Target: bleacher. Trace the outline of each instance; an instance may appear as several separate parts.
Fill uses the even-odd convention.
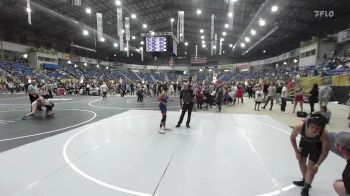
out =
[[[170,81],[176,82],[178,77],[177,75],[172,73],[173,74],[168,74],[168,77]]]
[[[144,81],[146,82],[153,83],[153,81],[150,74],[148,73],[141,73],[140,71],[139,75],[142,79],[143,78]]]
[[[11,63],[2,61],[4,62],[0,62],[0,68],[2,69],[14,77],[18,79],[24,78],[27,76],[34,78],[38,79],[36,80],[41,80],[46,78],[46,76],[37,72],[33,71],[34,70],[27,65],[27,64],[19,62],[15,62]]]

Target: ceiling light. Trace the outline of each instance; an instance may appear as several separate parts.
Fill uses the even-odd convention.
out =
[[[223,32],[222,35],[225,36],[228,34],[225,32]]]
[[[176,20],[173,18],[171,18],[170,21],[173,22]]]
[[[234,44],[229,44],[229,48],[230,46],[232,49],[233,45]]]
[[[184,36],[182,35],[184,34],[180,33],[180,37]]]
[[[154,31],[150,31],[150,35],[153,36],[155,35],[155,32]],[[180,36],[181,36],[181,35],[180,34]]]
[[[247,43],[250,42],[250,38],[249,37],[245,37],[245,39],[244,39]]]
[[[71,64],[72,62],[70,60],[66,63]]]
[[[87,14],[91,14],[91,8],[86,8],[86,12]]]
[[[272,12],[274,12],[278,11],[278,6],[277,5],[273,5],[271,8]]]
[[[123,30],[122,28],[122,34],[126,33],[125,32],[124,28]]]
[[[132,40],[135,40],[136,38],[136,36],[132,36]]]
[[[77,68],[79,66],[76,64],[74,64],[74,67]]]
[[[107,69],[109,69],[108,65],[106,68]]]
[[[144,45],[144,41],[141,41],[140,44],[143,45]]]
[[[218,48],[214,45],[213,48],[214,49]]]
[[[220,38],[220,41],[223,42],[224,40],[224,38]]]
[[[202,44],[205,44],[205,40],[202,40]]]
[[[233,13],[231,12],[229,12],[228,15],[228,17],[231,17],[229,18],[233,17]]]
[[[201,39],[205,39],[205,36],[201,36]]]
[[[261,26],[265,26],[266,22],[265,20],[261,19],[259,21],[259,25]]]
[[[225,28],[229,28],[229,24],[225,24]]]
[[[27,59],[28,58],[28,54],[24,54],[23,57],[23,58]]]
[[[200,33],[204,33],[204,30],[202,29],[200,29]]]
[[[225,53],[225,51],[222,52]]]
[[[187,55],[187,52],[185,52],[185,55]]]
[[[200,72],[204,71],[202,70],[204,69],[199,69]]]
[[[294,59],[294,63],[297,63],[299,61],[296,59]]]
[[[113,45],[115,48],[118,47],[118,43],[114,43]]]
[[[83,34],[84,36],[88,36],[89,32],[87,30],[83,30]]]
[[[99,68],[99,64],[97,64],[96,67]]]
[[[221,47],[223,45],[221,41],[220,44]]]
[[[184,45],[187,46],[188,46],[188,42],[185,42]]]
[[[87,66],[87,63],[84,63],[84,66]]]
[[[31,8],[29,7],[27,7],[26,10],[29,14],[31,12]]]
[[[202,44],[202,48],[206,48],[206,44]]]
[[[126,47],[125,46],[124,51],[128,51],[128,47]]]
[[[121,1],[120,0],[116,0],[115,3],[117,6],[121,6]]]
[[[145,30],[147,28],[147,24],[143,24],[142,26]]]
[[[263,53],[266,53],[266,50],[263,50]]]
[[[253,29],[251,29],[251,35],[256,35],[256,31]]]
[[[197,15],[199,15],[203,12],[199,9],[196,11]]]
[[[105,42],[105,38],[103,36],[100,40],[101,42]]]
[[[136,14],[131,14],[131,18],[134,19],[136,19],[137,15],[136,17]]]
[[[284,65],[287,65],[287,62],[284,62]]]
[[[138,48],[141,50],[139,51],[143,51],[143,47]]]
[[[240,45],[243,49],[246,45],[245,44],[245,43],[242,42]]]

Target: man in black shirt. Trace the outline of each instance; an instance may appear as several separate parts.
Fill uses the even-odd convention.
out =
[[[186,84],[184,84],[183,89],[180,93],[180,104],[182,111],[180,118],[177,125],[176,126],[177,128],[180,127],[183,120],[184,116],[188,110],[188,114],[186,123],[186,127],[189,128],[190,128],[191,113],[192,113],[193,105],[193,101],[194,95],[193,90],[192,90],[190,85]]]
[[[347,164],[345,170],[343,171],[342,178],[341,180],[336,180],[333,185],[335,190],[338,194],[340,196],[349,196],[350,190],[350,133],[339,133],[336,138],[335,144],[337,149],[347,161]]]

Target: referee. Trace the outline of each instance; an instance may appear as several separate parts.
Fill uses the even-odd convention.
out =
[[[189,128],[190,128],[191,113],[192,113],[193,105],[193,101],[194,95],[193,90],[192,90],[190,85],[188,84],[184,84],[183,90],[180,93],[180,104],[182,111],[180,118],[177,125],[176,126],[177,128],[180,127],[183,120],[184,116],[188,110],[188,114],[186,123],[186,127]]]
[[[28,87],[28,91],[29,97],[31,104],[39,97],[39,90],[36,84],[36,81],[34,80],[32,80],[30,85]],[[31,108],[32,110],[32,107]]]

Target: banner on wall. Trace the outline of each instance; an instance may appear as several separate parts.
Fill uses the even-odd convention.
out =
[[[96,13],[97,25],[97,36],[99,41],[101,41],[101,40],[103,36],[103,24],[102,13]]]
[[[69,60],[79,62],[81,61],[81,57],[76,55],[70,55]]]
[[[110,64],[111,63],[106,61],[103,61],[99,62],[99,64],[105,66],[109,66]]]
[[[184,11],[178,11],[178,28],[177,37],[179,41],[180,42],[184,42]]]
[[[172,70],[172,67],[168,66],[159,66],[159,70]]]
[[[85,57],[81,57],[81,62],[85,63],[96,64],[98,63],[96,59],[93,59]]]
[[[124,49],[123,30],[123,26],[122,7],[118,7],[117,10],[117,31],[119,38],[119,43],[120,51],[123,51]]]
[[[142,69],[145,67],[143,65],[129,64],[124,64],[123,67],[134,69]]]
[[[236,67],[240,69],[249,69],[250,68],[250,64],[248,63],[239,63],[241,64],[236,64]]]
[[[66,60],[70,60],[70,54],[68,53],[63,53],[63,59]]]
[[[156,66],[147,66],[146,68],[149,70],[157,70],[159,68]]]
[[[339,43],[344,42],[350,40],[350,28],[348,29],[347,29],[338,33],[337,36],[337,42]]]

